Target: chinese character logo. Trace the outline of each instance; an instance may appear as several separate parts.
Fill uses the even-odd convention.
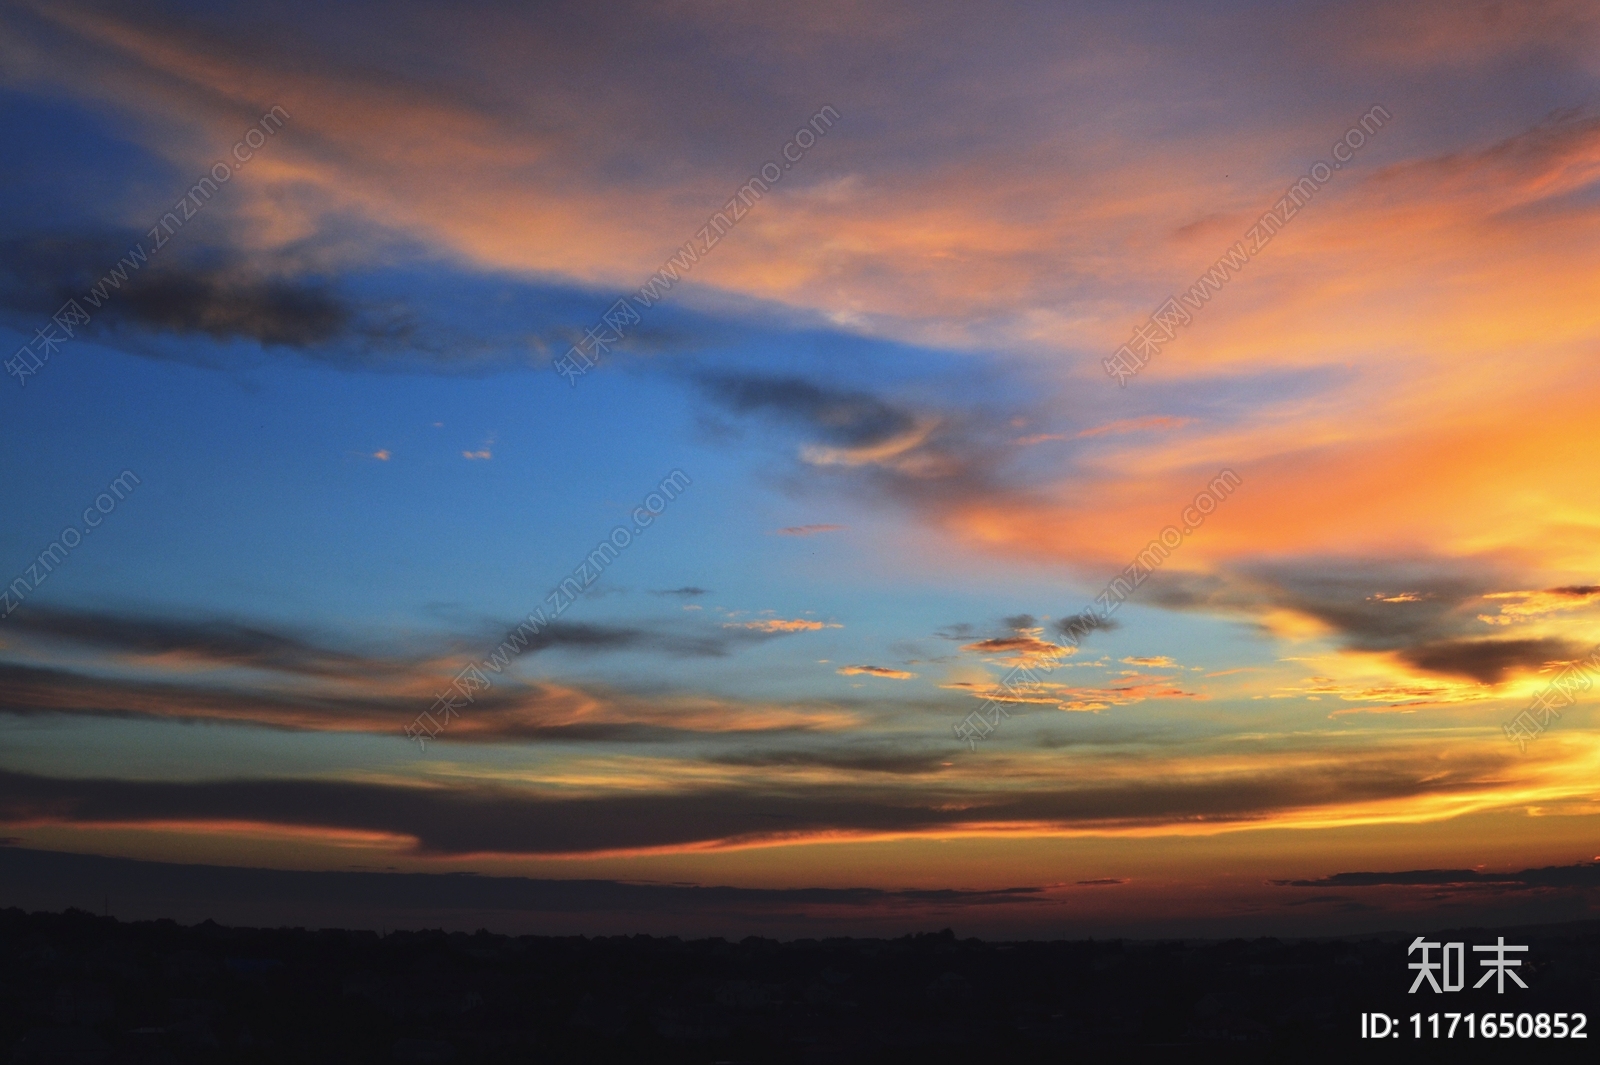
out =
[[[1409,945],[1408,956],[1421,952],[1421,960],[1408,963],[1408,967],[1418,973],[1407,993],[1415,994],[1425,981],[1434,993],[1461,991],[1465,984],[1465,944],[1461,942],[1428,942],[1420,935]],[[1507,959],[1506,952],[1526,952],[1527,946],[1507,946],[1502,935],[1495,946],[1473,946],[1474,952],[1492,952],[1494,957],[1480,960],[1480,964],[1488,968],[1473,988],[1481,988],[1493,977],[1497,978],[1497,993],[1503,993],[1507,975],[1520,988],[1528,987],[1512,969],[1522,966],[1521,959]],[[1441,950],[1440,960],[1434,960],[1433,953]]]

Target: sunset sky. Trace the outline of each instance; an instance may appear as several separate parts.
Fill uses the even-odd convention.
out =
[[[1559,919],[1600,913],[1600,723],[1591,691],[1519,746],[1504,728],[1600,635],[1600,10],[1592,3],[938,4],[0,4],[0,437],[0,569],[0,827],[7,849],[307,872],[387,871],[625,882],[641,891],[502,916],[505,925],[615,931],[931,927],[1013,935],[1383,928],[1460,915]],[[415,724],[470,666],[488,683],[424,744]],[[1163,305],[1182,311],[1135,374],[1106,366]],[[686,916],[669,884],[752,889]],[[499,670],[483,664],[538,609],[546,618]],[[961,727],[987,706],[993,732],[964,742]],[[0,901],[51,899],[16,880]],[[1168,530],[1165,558],[1134,564]],[[580,344],[598,361],[563,373]]]

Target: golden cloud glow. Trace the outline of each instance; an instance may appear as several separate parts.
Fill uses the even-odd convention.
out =
[[[739,628],[769,633],[783,633],[815,631],[827,628],[843,628],[841,624],[820,622],[807,619],[783,619],[771,618],[740,622],[724,622],[724,628]]]
[[[1537,591],[1520,591],[1493,593],[1483,596],[1487,600],[1509,600],[1498,606],[1498,613],[1477,615],[1478,620],[1495,625],[1507,625],[1544,616],[1561,611],[1573,610],[1600,604],[1600,586],[1584,585]]]
[[[1076,653],[1076,648],[1042,640],[1044,630],[1040,628],[1025,628],[1017,630],[1014,636],[986,639],[961,646],[961,650],[995,657],[991,660],[1007,666],[1027,666],[1053,662]]]
[[[1115,706],[1125,706],[1150,700],[1173,699],[1207,699],[1205,694],[1187,691],[1172,685],[1170,677],[1148,676],[1133,674],[1116,684],[1104,687],[1079,686],[1047,681],[1025,681],[1004,685],[981,685],[958,681],[943,686],[968,691],[979,699],[1007,703],[1052,705],[1064,711],[1095,712]]]
[[[866,675],[898,680],[912,679],[916,677],[916,673],[869,665],[851,665],[838,668],[836,672],[841,675]]]

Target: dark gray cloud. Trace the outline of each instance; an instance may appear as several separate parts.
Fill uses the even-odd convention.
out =
[[[780,629],[766,630],[740,626],[733,627],[677,617],[646,624],[630,625],[554,622],[526,639],[523,656],[553,649],[582,653],[628,652],[651,652],[679,658],[727,657],[743,647],[792,636],[792,632]],[[517,630],[511,628],[503,639]]]
[[[1072,614],[1057,619],[1051,624],[1051,628],[1058,633],[1078,641],[1091,632],[1100,631],[1111,631],[1117,629],[1120,623],[1112,619],[1101,617],[1091,612],[1084,611]]]
[[[1481,615],[1495,615],[1498,601],[1484,596],[1528,587],[1494,565],[1470,561],[1305,558],[1199,574],[1160,571],[1145,583],[1150,602],[1167,608],[1260,617],[1277,610],[1290,610],[1321,621],[1349,650],[1390,653],[1420,671],[1494,684],[1580,654],[1584,645],[1550,637],[1490,636]],[[1588,585],[1546,590],[1551,594],[1579,598],[1590,594]]]
[[[552,648],[589,653],[631,651],[635,650],[652,651],[679,657],[724,657],[738,645],[762,641],[782,634],[739,629],[708,628],[697,622],[679,632],[668,629],[582,623],[555,622],[528,638],[523,654],[530,655]]]
[[[0,242],[5,264],[0,270],[0,307],[48,317],[70,299],[77,299],[95,327],[126,326],[172,334],[200,333],[219,340],[245,338],[267,345],[310,347],[350,336],[357,323],[355,309],[324,279],[271,277],[253,273],[227,255],[192,256],[187,260],[171,258],[173,252],[162,250],[152,260],[149,236],[131,233],[108,232],[92,234],[29,234]]]
[[[182,618],[48,607],[29,603],[7,620],[14,639],[30,657],[16,662],[17,651],[0,652],[0,713],[19,715],[63,714],[240,724],[296,730],[397,733],[432,701],[417,698],[416,691],[444,691],[461,668],[497,651],[494,631],[434,638],[424,646],[373,653],[355,651],[303,633],[213,618]],[[668,742],[705,734],[766,736],[810,731],[808,725],[766,726],[758,720],[680,725],[668,708],[678,705],[678,693],[530,683],[508,671],[474,696],[472,725],[445,731],[443,740]],[[646,653],[678,658],[717,658],[792,633],[736,628],[679,617],[649,624],[619,625],[559,622],[508,644],[503,663],[553,652],[586,655]],[[62,644],[91,650],[97,656],[88,664],[48,665]],[[574,720],[584,699],[606,710],[595,720]],[[732,702],[712,700],[730,718],[747,708]],[[260,670],[276,677],[234,675],[228,670]],[[173,668],[166,676],[151,676],[150,666]]]
[[[140,678],[111,678],[64,670],[0,663],[0,714],[31,716],[52,714],[243,725],[298,731],[355,731],[398,736],[433,700],[378,691],[368,694],[254,686],[244,689],[215,684],[158,682]],[[567,687],[517,681],[501,676],[492,690],[475,692],[470,723],[442,731],[435,741],[490,742],[672,743],[713,736],[734,740],[808,733],[811,727],[803,723],[764,725],[756,718],[739,728],[679,724],[663,707],[673,706],[672,693],[636,693],[597,686]],[[571,720],[578,701],[607,709],[608,715],[596,720]],[[426,675],[433,691],[449,687],[450,671]],[[726,704],[729,714],[743,709],[738,704]]]
[[[949,751],[906,752],[890,749],[838,749],[770,750],[735,752],[713,756],[709,760],[717,764],[751,767],[838,769],[849,772],[919,775],[939,773],[951,765]]]
[[[518,916],[557,915],[565,922],[574,916],[615,914],[631,933],[669,917],[703,918],[711,930],[728,931],[728,918],[741,918],[738,928],[780,919],[793,923],[803,935],[809,916],[874,921],[899,913],[910,920],[958,911],[1016,905],[1030,907],[1050,900],[1046,887],[1007,886],[990,889],[885,889],[869,887],[762,888],[612,880],[364,871],[307,871],[169,863],[15,848],[0,848],[0,905],[58,909],[66,902],[111,894],[118,913],[219,919],[239,923],[341,927],[418,927],[465,921],[470,928],[515,923]]]
[[[1278,886],[1324,888],[1351,888],[1393,886],[1457,887],[1461,888],[1484,887],[1504,889],[1567,888],[1600,888],[1600,863],[1582,862],[1573,865],[1541,867],[1506,873],[1485,873],[1470,869],[1435,869],[1388,872],[1343,872],[1315,879],[1275,880],[1269,882]]]
[[[131,232],[100,231],[15,235],[0,240],[0,308],[36,317],[47,317],[56,312],[67,299],[79,297],[99,281],[105,270],[117,264],[139,237]]]
[[[1280,811],[1492,790],[1511,755],[1478,754],[1449,762],[1371,758],[1312,770],[1294,766],[1202,779],[1128,780],[1016,792],[980,793],[953,782],[927,782],[912,795],[891,780],[843,784],[749,783],[690,790],[573,796],[483,785],[413,787],[375,782],[281,779],[168,782],[101,779],[64,779],[0,771],[0,823],[62,822],[72,824],[238,820],[319,829],[374,831],[416,839],[419,851],[440,854],[560,854],[712,843],[757,842],[802,833],[943,831],[967,825],[1013,822],[1083,828],[1138,827],[1192,822],[1253,824]]]
[[[31,604],[10,618],[10,626],[23,633],[119,654],[151,655],[180,655],[220,666],[235,666],[320,676],[397,672],[409,668],[405,662],[364,655],[322,644],[305,635],[212,618],[187,619],[62,608]]]
[[[309,691],[279,691],[257,686],[244,690],[213,684],[160,682],[139,678],[109,677],[69,670],[0,663],[0,713],[20,715],[67,714],[108,717],[221,722],[291,729],[388,732],[409,723],[419,709],[415,700],[377,694],[363,695]],[[512,705],[509,691],[481,694],[476,705],[489,712]]]
[[[1080,612],[1061,617],[1046,624],[1032,614],[1022,613],[1001,618],[1000,622],[1002,635],[982,641],[985,650],[1000,651],[1031,645],[1034,641],[1025,634],[1032,630],[1045,628],[1065,638],[1063,644],[1078,646],[1089,633],[1097,631],[1112,631],[1120,624],[1110,618],[1102,618],[1090,612]],[[935,632],[938,638],[965,643],[980,640],[979,630],[969,623],[958,623],[945,626]]]
[[[696,586],[685,586],[673,589],[655,590],[651,594],[662,596],[676,596],[688,598],[702,596],[708,594],[710,590]]]
[[[837,446],[857,447],[880,443],[911,431],[917,424],[916,414],[861,391],[847,391],[821,386],[799,378],[709,374],[701,377],[701,386],[714,399],[736,413],[766,413],[801,425]]]
[[[1464,623],[1462,607],[1496,588],[1496,574],[1467,574],[1448,564],[1429,565],[1371,559],[1306,558],[1260,565],[1237,567],[1209,575],[1159,571],[1146,582],[1146,594],[1155,604],[1176,608],[1259,614],[1286,608],[1315,618],[1342,635],[1351,647],[1367,650],[1394,650],[1428,640],[1458,635]]]
[[[979,402],[924,404],[883,398],[867,390],[834,387],[795,376],[772,376],[706,371],[695,378],[704,395],[724,409],[738,415],[764,416],[798,435],[802,444],[799,474],[844,478],[856,490],[935,512],[988,499],[1021,500],[1023,491],[1008,481],[1003,471],[1015,460],[1017,449],[1009,443],[1015,432],[1005,427],[1012,413],[988,409]],[[943,388],[972,397],[976,388],[970,382],[945,382]]]
[[[203,333],[217,340],[244,338],[264,344],[302,348],[323,344],[347,335],[355,318],[351,307],[326,286],[306,281],[267,280],[164,267],[132,280],[121,295],[106,306],[113,320],[125,320],[153,330],[178,334]]]
[[[1555,638],[1534,639],[1467,639],[1440,641],[1407,648],[1400,652],[1401,659],[1421,670],[1437,674],[1463,676],[1485,684],[1498,684],[1514,672],[1532,672],[1549,663],[1567,660],[1581,653],[1582,645]]]
[[[234,666],[313,676],[363,676],[404,674],[426,668],[429,658],[459,653],[463,647],[491,648],[487,639],[459,634],[412,653],[365,654],[334,646],[306,634],[215,618],[190,618],[49,607],[31,604],[15,614],[8,624],[23,634],[52,641],[64,641],[114,654],[183,656],[215,666]],[[652,624],[628,625],[556,622],[520,642],[523,656],[554,649],[591,653],[645,651],[680,657],[724,657],[744,646],[784,637],[787,633],[725,628],[703,622],[674,618]],[[667,594],[686,594],[683,589]]]
[[[72,298],[92,320],[74,331],[74,341],[87,336],[142,356],[211,365],[221,357],[220,345],[249,340],[265,350],[286,351],[341,369],[459,374],[548,365],[550,357],[575,343],[616,297],[478,272],[424,258],[415,248],[394,246],[393,238],[374,236],[391,265],[351,264],[337,234],[323,234],[310,246],[269,253],[239,251],[228,219],[205,217],[172,238],[157,252],[148,234],[116,230],[22,233],[0,239],[0,312],[30,334]],[[666,309],[631,332],[620,352],[640,354],[695,346],[717,330],[682,310]]]

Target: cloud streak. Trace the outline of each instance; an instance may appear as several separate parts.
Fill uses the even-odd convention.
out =
[[[846,676],[863,675],[889,679],[906,680],[916,678],[916,673],[884,667],[869,665],[849,665],[837,668],[836,673]]]
[[[409,654],[357,652],[302,634],[210,618],[178,618],[30,606],[10,619],[11,630],[46,660],[65,650],[83,649],[95,656],[90,663],[47,665],[0,661],[0,713],[81,715],[177,721],[207,721],[304,731],[389,733],[429,704],[441,681],[471,664],[460,649],[473,641],[461,635]],[[478,693],[471,715],[452,726],[448,739],[467,741],[665,742],[698,734],[839,729],[852,720],[850,714],[803,701],[788,706],[656,690],[638,694],[605,685],[529,682],[507,675],[490,692]],[[825,623],[771,619],[726,628],[682,621],[644,627],[558,621],[528,639],[521,658],[557,653],[579,656],[650,654],[688,661],[721,659],[766,641],[825,627]]]
[[[488,785],[418,786],[351,781],[269,779],[184,782],[57,778],[0,772],[0,820],[9,825],[119,825],[233,822],[282,825],[312,831],[360,831],[411,840],[419,853],[556,855],[761,845],[815,840],[959,834],[1181,831],[1374,819],[1425,800],[1444,810],[1493,803],[1512,763],[1510,754],[1459,759],[1447,765],[1398,751],[1383,756],[1370,752],[1349,761],[1272,759],[1219,772],[1118,779],[1116,774],[1079,783],[989,792],[926,782],[914,793],[874,784],[773,782],[659,791],[633,789],[587,796]],[[782,756],[733,756],[734,761],[785,764]],[[891,760],[876,766],[888,772],[917,766]],[[1551,795],[1563,787],[1548,778],[1543,785]],[[804,755],[789,763],[805,767]]]
[[[1264,631],[1277,635],[1330,637],[1348,651],[1391,657],[1396,664],[1417,674],[1456,678],[1492,687],[1578,656],[1587,645],[1558,635],[1486,636],[1482,611],[1507,597],[1496,588],[1505,578],[1497,565],[1455,561],[1416,562],[1357,559],[1306,558],[1292,561],[1226,568],[1210,574],[1156,573],[1149,583],[1148,597],[1157,604],[1181,610],[1203,610],[1254,618]],[[1587,604],[1588,596],[1541,593],[1543,600],[1564,599],[1576,608]],[[1515,593],[1517,602],[1537,601],[1532,593]]]
[[[1275,880],[1270,882],[1278,886],[1325,888],[1405,887],[1444,887],[1466,889],[1529,890],[1553,888],[1600,888],[1600,864],[1586,862],[1565,866],[1549,866],[1505,873],[1487,873],[1469,869],[1435,869],[1388,872],[1344,872],[1313,879]]]

